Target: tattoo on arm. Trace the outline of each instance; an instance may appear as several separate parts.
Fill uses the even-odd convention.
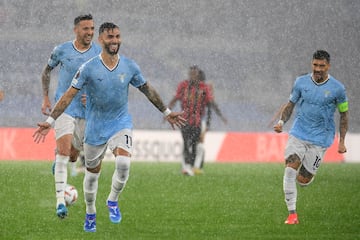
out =
[[[51,71],[53,68],[52,68],[48,65],[47,64],[43,71],[41,76],[42,84],[43,96],[48,96],[50,83],[50,79]]]
[[[166,108],[163,102],[160,97],[160,96],[153,87],[152,87],[147,83],[145,83],[145,84],[139,87],[139,89],[159,111],[163,112],[167,109]]]
[[[340,141],[342,141],[342,143],[345,139],[345,136],[347,132],[348,128],[348,111],[340,113],[339,131],[340,133]]]
[[[65,110],[77,93],[80,90],[72,87],[70,87],[58,101],[55,105],[50,115],[52,118],[57,119]]]
[[[291,102],[288,102],[284,107],[281,113],[281,118],[279,118],[285,122],[287,122],[290,118],[294,108],[295,104]]]

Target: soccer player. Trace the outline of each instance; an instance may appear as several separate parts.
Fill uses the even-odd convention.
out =
[[[201,82],[200,69],[197,65],[192,65],[189,70],[189,79],[179,83],[175,95],[172,99],[169,104],[170,109],[174,107],[176,102],[180,100],[183,113],[183,117],[187,120],[187,125],[181,129],[184,144],[183,153],[183,160],[182,172],[184,175],[193,176],[194,172],[193,170],[196,156],[197,148],[200,139],[201,129],[201,121],[205,114],[205,108],[214,101],[213,96],[208,84],[207,86],[202,80]]]
[[[118,202],[119,195],[123,190],[129,177],[130,161],[132,150],[132,119],[128,112],[128,89],[130,84],[140,90],[165,116],[170,125],[184,126],[185,122],[180,113],[173,112],[164,105],[158,93],[144,78],[138,65],[130,59],[118,54],[121,43],[120,28],[113,23],[105,22],[100,26],[98,40],[103,48],[101,54],[82,65],[73,80],[71,86],[59,100],[46,121],[38,124],[39,127],[33,135],[35,142],[43,141],[49,131],[54,120],[58,118],[82,88],[86,88],[87,95],[85,139],[84,148],[86,168],[83,186],[86,209],[86,214],[84,226],[86,232],[96,232],[96,210],[95,203],[102,160],[108,146],[115,157],[115,170],[112,177],[111,190],[107,200],[110,222],[119,223],[122,218]]]
[[[326,149],[333,143],[335,132],[334,113],[337,108],[340,114],[339,131],[340,136],[339,140],[338,153],[346,153],[345,141],[345,137],[348,127],[348,101],[344,85],[332,76],[327,73],[330,68],[330,57],[329,53],[323,50],[318,50],[313,54],[312,63],[312,73],[298,77],[295,82],[288,102],[283,108],[280,119],[273,129],[278,133],[282,132],[283,126],[290,118],[295,106],[297,107],[297,111],[294,122],[289,134],[289,138],[285,150],[285,169],[283,181],[283,188],[287,207],[289,214],[285,224],[298,224],[299,222],[296,210],[297,193],[296,180],[300,186],[308,186],[314,179],[316,173],[323,159]]]
[[[204,146],[205,136],[206,132],[210,129],[210,127],[212,116],[212,109],[214,109],[216,114],[218,115],[225,124],[227,124],[227,120],[222,114],[220,109],[216,103],[214,99],[211,103],[206,106],[207,108],[206,118],[204,117],[202,118],[201,123],[201,131],[198,144],[197,143],[196,150],[196,155],[193,170],[194,174],[202,174],[203,172],[203,167],[205,154],[205,150]],[[206,80],[206,76],[203,70],[199,70],[199,80],[203,82],[208,86],[213,96],[214,91],[213,90],[213,85],[210,83],[205,83]]]
[[[94,34],[94,23],[92,14],[78,16],[74,20],[74,26],[75,40],[66,42],[55,47],[52,52],[47,64],[44,69],[41,76],[43,93],[43,100],[41,110],[44,115],[48,115],[51,110],[51,103],[49,99],[49,91],[51,71],[57,66],[60,65],[58,81],[55,97],[55,101],[58,101],[71,84],[72,79],[80,66],[91,58],[97,55],[101,52],[101,47],[92,42]],[[56,199],[56,213],[58,217],[63,218],[67,216],[67,210],[64,198],[64,193],[67,182],[67,162],[72,162],[75,169],[75,162],[83,145],[85,117],[85,106],[81,103],[82,92],[76,95],[74,100],[62,115],[56,120],[55,125],[56,148],[55,163],[53,167],[55,181]]]

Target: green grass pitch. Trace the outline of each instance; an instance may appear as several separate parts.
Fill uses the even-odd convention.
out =
[[[114,164],[104,163],[99,183],[99,189],[97,201],[97,233],[86,233],[82,230],[85,211],[82,189],[83,174],[73,177],[69,177],[68,182],[78,188],[79,196],[77,203],[69,208],[69,216],[64,220],[58,219],[55,214],[55,199],[53,179],[51,172],[51,162],[18,162],[0,161],[0,177],[1,183],[0,200],[0,239],[131,239],[342,239],[360,239],[360,164],[322,164],[314,183],[306,188],[298,188],[298,203],[299,225],[287,225],[283,223],[287,215],[286,207],[283,199],[282,186],[283,164],[206,164],[206,175],[191,177],[182,176],[179,172],[179,164],[163,163],[132,163],[129,183],[119,200],[124,220],[119,224],[110,223],[105,203],[109,190]]]

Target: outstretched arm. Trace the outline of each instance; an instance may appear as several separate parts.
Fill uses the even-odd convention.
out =
[[[171,109],[174,107],[177,101],[176,97],[173,97],[169,103],[168,107]]]
[[[159,94],[156,91],[149,83],[145,83],[145,84],[139,87],[139,89],[159,111],[164,112],[166,109],[166,107],[161,99]]]
[[[172,128],[174,128],[174,124],[178,126],[180,128],[185,125],[186,120],[180,116],[182,114],[179,112],[173,112],[165,106],[159,95],[155,89],[147,83],[145,83],[145,84],[139,87],[139,89],[149,100],[156,108],[164,114],[168,122],[171,124]]]
[[[49,115],[52,109],[51,108],[51,103],[49,99],[49,94],[50,80],[51,72],[53,68],[48,65],[47,64],[43,70],[41,77],[42,84],[43,100],[41,108],[42,113],[45,115]]]
[[[64,112],[66,108],[70,103],[79,90],[71,86],[64,94],[59,100],[56,104],[50,115],[46,121],[38,123],[39,128],[37,129],[33,135],[34,141],[38,144],[41,140],[42,142],[45,140],[45,136],[47,135],[51,128],[52,123]]]
[[[347,150],[345,146],[345,138],[348,128],[348,111],[344,112],[341,112],[340,115],[339,129],[340,135],[338,150],[339,153],[345,153]]]
[[[223,115],[220,109],[216,103],[217,102],[214,101],[210,102],[210,107],[212,107],[215,111],[215,112],[222,120],[225,124],[227,124],[227,120]]]
[[[282,132],[282,128],[285,123],[290,119],[292,113],[295,106],[295,104],[290,101],[283,107],[283,108],[281,112],[280,119],[277,124],[273,127],[275,132],[279,132],[278,133]]]

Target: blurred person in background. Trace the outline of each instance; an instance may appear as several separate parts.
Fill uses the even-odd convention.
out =
[[[225,124],[227,124],[227,120],[223,115],[220,109],[214,99],[207,106],[206,105],[207,109],[206,117],[203,117],[201,121],[201,131],[199,141],[196,148],[196,154],[193,171],[196,174],[202,174],[203,172],[203,168],[205,156],[205,150],[204,146],[205,136],[206,133],[210,128],[212,117],[212,110],[216,111],[215,112],[221,119]],[[199,74],[199,80],[203,82],[208,86],[212,95],[214,96],[213,84],[211,83],[205,83],[206,80],[206,76],[204,71],[200,69]]]
[[[283,106],[280,115],[280,119],[274,127],[274,131],[278,133],[282,132],[283,126],[290,118],[295,107],[297,108],[295,119],[289,133],[289,138],[285,150],[285,168],[283,180],[283,189],[285,197],[285,201],[289,214],[284,224],[299,224],[296,208],[297,196],[297,189],[296,182],[301,186],[305,187],[311,184],[324,157],[326,150],[333,144],[335,133],[335,127],[334,114],[337,108],[340,115],[339,126],[339,138],[338,153],[346,153],[345,138],[348,128],[348,100],[344,85],[328,73],[330,66],[330,57],[329,53],[323,50],[318,50],[313,54],[312,63],[312,73],[301,76],[296,79],[287,104]]]
[[[103,48],[101,54],[82,65],[74,77],[71,85],[57,103],[46,121],[38,124],[39,127],[33,135],[35,142],[43,141],[51,128],[52,123],[62,114],[72,101],[76,100],[75,96],[85,87],[87,95],[86,106],[86,122],[84,147],[86,166],[83,188],[86,207],[86,212],[84,224],[84,232],[96,232],[96,200],[98,189],[98,181],[105,152],[109,147],[115,158],[115,168],[113,173],[110,192],[107,199],[107,205],[109,213],[109,218],[112,223],[120,223],[122,217],[118,203],[119,197],[126,185],[130,174],[130,163],[132,151],[132,130],[133,126],[131,116],[128,111],[128,93],[130,85],[138,88],[157,109],[163,113],[166,119],[173,126],[182,127],[186,121],[181,117],[181,113],[176,113],[165,107],[158,93],[144,78],[138,65],[130,59],[118,54],[122,41],[119,27],[112,22],[105,22],[100,26],[98,40]]]
[[[41,110],[44,115],[49,115],[52,109],[51,102],[49,98],[49,92],[51,72],[56,66],[60,65],[58,80],[55,96],[55,101],[58,101],[68,88],[70,87],[73,77],[81,65],[93,57],[99,55],[102,47],[92,42],[94,34],[94,22],[91,14],[77,16],[74,20],[74,26],[73,30],[75,35],[75,39],[61,44],[55,47],[52,52],[47,64],[44,69],[41,76],[43,95],[43,100]],[[76,167],[75,163],[83,146],[85,122],[85,107],[81,101],[82,95],[86,92],[82,91],[76,95],[74,100],[62,115],[56,120],[55,125],[56,150],[55,161],[53,167],[55,181],[56,199],[56,213],[59,218],[63,218],[67,216],[68,211],[64,199],[64,193],[67,182],[67,165],[69,161],[72,162],[72,175],[76,173]]]
[[[187,125],[181,129],[184,144],[183,149],[182,173],[185,175],[192,176],[196,173],[202,173],[201,169],[204,152],[204,147],[200,140],[202,133],[202,124],[205,114],[206,107],[211,108],[211,106],[215,106],[217,111],[221,114],[221,113],[214,101],[213,93],[210,86],[204,83],[205,75],[203,71],[196,65],[192,65],[189,69],[188,75],[188,79],[183,81],[178,84],[175,95],[171,100],[169,104],[170,109],[174,107],[177,101],[180,101],[181,108],[183,112],[183,116],[187,121]],[[197,154],[199,151],[199,156],[195,166]],[[203,131],[203,138],[206,131],[204,126]]]

